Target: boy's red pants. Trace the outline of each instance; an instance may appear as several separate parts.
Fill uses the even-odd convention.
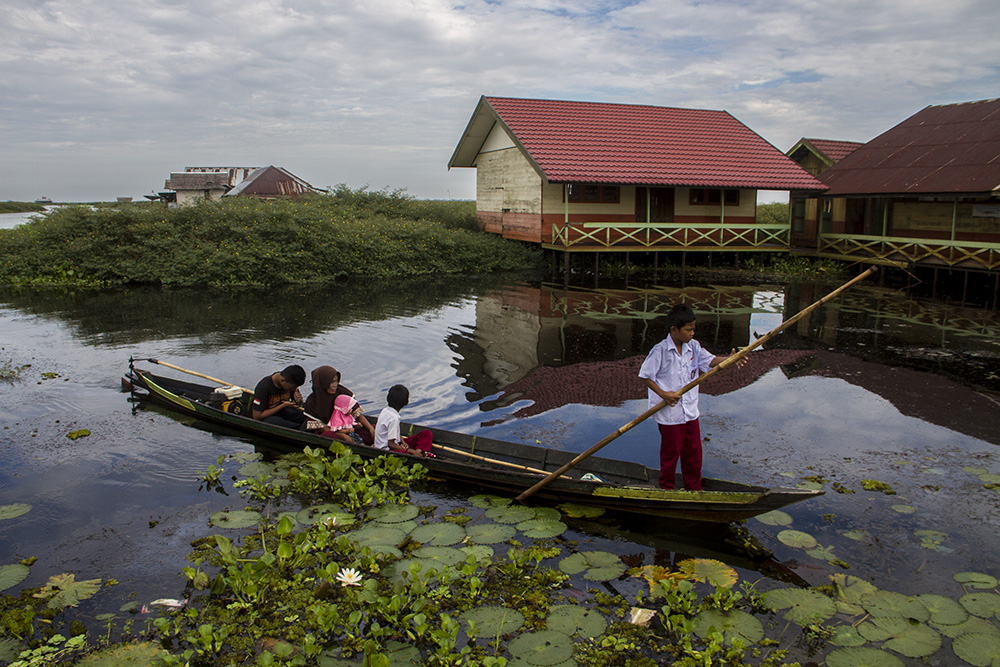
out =
[[[674,489],[677,463],[680,459],[684,490],[701,491],[702,449],[699,420],[695,419],[682,424],[670,425],[658,424],[661,436],[660,459],[661,472],[659,482],[660,487],[666,489]]]
[[[410,447],[426,452],[431,452],[432,446],[432,435],[431,431],[425,429],[411,436],[402,438],[403,441]]]

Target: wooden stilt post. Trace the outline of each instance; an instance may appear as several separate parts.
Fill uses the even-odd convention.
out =
[[[936,298],[937,287],[938,283],[938,276],[939,274],[938,267],[935,266],[933,270],[932,293],[932,298]]]
[[[993,304],[993,310],[997,310],[998,298],[998,293],[1000,293],[1000,272],[997,273],[995,277],[995,282]]]
[[[564,285],[567,289],[569,285],[570,271],[570,254],[568,251],[564,251],[564,258],[563,263],[564,267],[563,271],[564,279]]]
[[[963,290],[961,304],[965,306],[967,299],[967,290],[968,288],[969,270],[964,270]]]

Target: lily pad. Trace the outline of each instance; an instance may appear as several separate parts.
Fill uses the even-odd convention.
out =
[[[395,546],[383,544],[366,544],[361,548],[366,548],[373,554],[390,555],[396,558],[402,558],[403,554],[401,550]]]
[[[448,546],[456,544],[462,541],[466,536],[466,530],[460,525],[454,523],[443,522],[426,524],[418,527],[412,531],[411,536],[414,540],[426,545],[441,546]]]
[[[513,499],[495,495],[487,494],[473,495],[469,500],[473,506],[484,509],[494,507],[510,505]]]
[[[956,656],[968,663],[977,667],[1000,667],[1000,636],[991,634],[975,633],[967,633],[955,638],[952,648]]]
[[[449,567],[453,567],[466,560],[467,554],[459,549],[443,546],[424,546],[417,549],[412,552],[413,557],[437,562]]]
[[[786,588],[771,590],[763,595],[763,603],[775,611],[787,610],[784,615],[785,618],[804,626],[821,622],[831,618],[837,612],[835,602],[828,597],[816,591],[808,589]]]
[[[0,566],[0,591],[6,590],[19,584],[27,578],[30,573],[30,568],[20,563],[5,565]]]
[[[695,633],[703,638],[707,637],[712,626],[722,634],[725,642],[730,644],[737,638],[743,641],[746,646],[758,643],[764,636],[764,628],[760,621],[752,615],[739,610],[733,610],[726,612],[714,609],[708,609],[698,614],[693,620],[693,628]]]
[[[967,588],[978,589],[983,590],[992,589],[998,586],[998,581],[996,578],[986,574],[974,572],[956,573],[953,578]]]
[[[17,659],[20,653],[28,648],[25,644],[13,638],[4,637],[0,637],[0,660],[8,663],[13,662]]]
[[[833,547],[831,546],[827,547],[820,545],[815,548],[806,550],[807,555],[813,558],[827,562],[831,562],[838,559],[838,556],[833,553]]]
[[[930,620],[930,611],[917,599],[913,597],[894,592],[881,590],[863,596],[860,603],[872,617],[885,617],[911,619],[922,622]]]
[[[262,475],[266,477],[274,476],[276,468],[273,464],[257,461],[247,463],[238,469],[238,474],[244,478],[255,479]]]
[[[79,429],[70,432],[66,434],[66,437],[74,441],[80,438],[87,437],[91,435],[90,429]]]
[[[860,633],[857,628],[851,625],[840,625],[832,628],[832,633],[828,641],[836,646],[847,647],[854,647],[863,645],[868,642]]]
[[[74,573],[52,575],[46,584],[33,597],[43,599],[48,599],[48,608],[60,610],[69,607],[75,607],[82,601],[91,597],[99,591],[102,581],[101,579],[96,579],[76,581]]]
[[[979,479],[986,484],[1000,484],[1000,475],[991,473],[985,473],[979,475]]]
[[[895,504],[890,506],[892,510],[898,513],[905,514],[911,514],[917,512],[916,507],[910,505],[900,504]]]
[[[777,536],[779,540],[784,544],[791,547],[810,548],[814,547],[818,544],[815,538],[807,533],[797,530],[787,529],[779,532]]]
[[[302,509],[296,513],[296,520],[301,524],[308,526],[313,525],[328,516],[340,513],[343,513],[343,509],[338,505],[330,503],[325,503]]]
[[[514,526],[497,524],[482,524],[478,525],[469,526],[466,531],[470,542],[483,545],[496,544],[508,541],[514,537],[516,533]]]
[[[988,469],[980,467],[970,466],[965,466],[960,469],[964,472],[969,473],[976,475],[984,474],[988,472]]]
[[[689,579],[707,583],[713,586],[731,588],[738,580],[738,574],[735,569],[718,560],[697,558],[684,560],[677,564],[677,569],[686,574]]]
[[[523,625],[525,621],[524,615],[519,610],[501,606],[486,606],[464,611],[459,617],[462,621],[475,623],[476,629],[476,636],[483,638],[495,638],[518,631]]]
[[[408,504],[385,504],[373,508],[367,513],[367,517],[371,520],[382,523],[391,524],[401,523],[415,519],[419,515],[420,511],[416,505]]]
[[[758,515],[754,518],[764,524],[774,526],[790,526],[793,521],[791,515],[781,510],[774,510]]]
[[[521,531],[527,537],[535,539],[543,539],[555,537],[562,534],[567,528],[566,524],[559,520],[541,519],[533,519],[517,524],[517,530]]]
[[[940,634],[928,626],[921,623],[912,623],[909,619],[898,617],[874,617],[870,623],[863,623],[858,629],[861,635],[870,641],[885,642],[883,647],[913,658],[929,656],[940,649],[942,642]]]
[[[855,605],[859,605],[865,596],[878,591],[878,588],[866,580],[851,575],[835,574],[830,576],[834,584],[839,599],[849,604]]]
[[[583,573],[585,579],[593,581],[605,581],[617,578],[627,569],[618,556],[612,553],[601,551],[578,552],[561,560],[559,569],[570,575]]]
[[[861,646],[836,649],[826,656],[826,667],[904,667],[903,662],[894,655],[875,648]]]
[[[971,614],[983,618],[990,618],[997,615],[1000,610],[1000,595],[992,592],[979,592],[964,595],[959,601]]]
[[[367,525],[360,529],[347,533],[347,537],[351,540],[363,546],[382,545],[398,545],[406,536],[406,532],[392,525],[380,524],[376,522]]]
[[[516,524],[536,518],[536,512],[532,507],[508,505],[510,506],[493,507],[485,511],[485,516],[494,521],[503,524]]]
[[[576,635],[584,639],[596,637],[602,634],[607,627],[607,621],[598,610],[577,605],[567,604],[551,606],[549,615],[546,620],[547,629],[565,633],[571,636]]]
[[[462,547],[460,549],[465,553],[472,556],[475,560],[480,561],[484,559],[492,558],[495,552],[492,546],[476,544]]]
[[[1000,635],[1000,629],[987,620],[976,616],[970,616],[963,622],[955,625],[937,624],[933,624],[936,629],[944,635],[953,639],[968,633],[979,633]]]
[[[510,642],[507,647],[511,655],[523,657],[529,664],[544,667],[556,665],[572,657],[573,651],[573,641],[569,636],[563,633],[549,630],[522,634]]]
[[[913,596],[926,607],[930,613],[930,623],[945,625],[955,625],[964,622],[969,615],[966,609],[956,600],[936,594],[920,594]]]
[[[868,541],[870,539],[870,535],[867,531],[863,530],[853,530],[849,531],[844,531],[839,534],[849,539],[860,542]]]
[[[251,510],[238,510],[236,511],[221,511],[213,513],[210,517],[210,525],[224,529],[241,529],[255,526],[261,521],[261,513]]]
[[[0,520],[11,519],[25,514],[33,508],[30,504],[22,503],[16,503],[14,504],[0,505]]]
[[[109,647],[98,651],[83,658],[76,664],[80,667],[118,667],[124,665],[133,665],[139,667],[144,667],[158,664],[157,657],[163,649],[158,642],[139,642]]]

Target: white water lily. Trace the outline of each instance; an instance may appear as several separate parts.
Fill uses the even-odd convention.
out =
[[[322,522],[325,527],[329,528],[333,528],[337,523],[337,517],[332,515],[326,517]]]
[[[336,579],[341,582],[342,586],[358,586],[362,580],[362,576],[355,568],[345,568],[336,575]]]

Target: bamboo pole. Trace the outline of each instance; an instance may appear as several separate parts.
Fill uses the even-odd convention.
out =
[[[829,301],[850,287],[871,275],[878,269],[875,265],[785,321],[768,333],[752,342],[741,350],[731,355],[716,366],[681,388],[677,393],[682,395],[716,373],[735,363],[755,348],[768,341],[787,327],[801,319],[823,304]],[[634,427],[666,406],[667,401],[665,400],[649,409],[591,447],[577,456],[569,462],[517,496],[516,500],[522,501],[546,486],[557,477],[592,455],[618,437]]]
[[[485,457],[461,450],[438,444],[439,443],[432,443],[433,447],[440,449],[444,451],[465,456],[474,459],[490,463],[522,470],[543,475],[549,475],[547,471],[531,467],[500,460]]]

